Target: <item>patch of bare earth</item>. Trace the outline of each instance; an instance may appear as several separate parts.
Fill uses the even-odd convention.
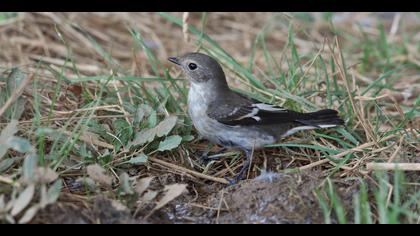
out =
[[[192,203],[187,201],[185,196],[175,201],[163,210],[167,217],[174,223],[215,223],[228,224],[249,223],[254,224],[277,223],[305,224],[312,223],[324,223],[323,215],[315,192],[322,184],[323,177],[320,171],[307,171],[299,174],[284,174],[266,173],[254,179],[247,180],[233,186],[229,186],[218,190],[210,186],[206,187],[209,194],[206,198]],[[342,188],[338,189],[339,193],[346,205],[350,205],[352,197],[357,187],[354,183],[349,181],[345,183],[341,183]]]

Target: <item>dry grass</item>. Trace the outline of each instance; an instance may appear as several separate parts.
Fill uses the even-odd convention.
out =
[[[226,153],[227,158],[204,167],[197,159],[199,153],[207,148],[208,142],[194,139],[169,152],[150,151],[150,144],[133,149],[126,149],[127,142],[115,122],[123,120],[132,127],[135,119],[133,108],[142,103],[149,103],[157,112],[157,118],[172,114],[180,116],[175,134],[189,135],[191,128],[185,115],[185,102],[186,82],[173,79],[178,86],[153,79],[135,82],[123,78],[131,76],[137,78],[178,78],[180,73],[167,62],[166,57],[200,49],[214,55],[225,65],[231,86],[252,92],[257,98],[305,111],[328,106],[340,110],[348,125],[337,134],[333,131],[312,132],[308,135],[299,134],[284,141],[284,143],[255,154],[253,167],[250,171],[251,178],[259,175],[261,169],[284,171],[318,168],[334,178],[342,179],[368,176],[372,168],[366,168],[366,162],[419,162],[419,133],[420,125],[418,106],[420,89],[419,16],[413,13],[380,17],[366,13],[338,14],[333,18],[334,26],[320,14],[313,14],[311,22],[288,13],[210,13],[204,16],[200,13],[172,13],[182,22],[182,28],[156,13],[21,13],[0,25],[0,78],[6,78],[13,67],[19,67],[26,75],[30,84],[23,83],[22,90],[16,90],[15,95],[23,94],[25,101],[24,111],[19,118],[19,135],[26,138],[39,150],[45,150],[44,162],[59,173],[65,184],[62,193],[77,198],[88,193],[73,192],[67,181],[86,176],[86,165],[93,162],[100,162],[116,180],[114,190],[122,186],[120,172],[129,172],[131,179],[171,172],[186,178],[190,185],[201,184],[205,181],[225,183],[223,178],[238,171],[242,163],[239,152]],[[222,57],[210,44],[188,30],[190,26],[194,26],[208,35],[241,65],[253,73],[264,86],[259,88],[226,57]],[[10,186],[17,181],[21,161],[17,161],[12,168],[1,174],[0,182]],[[0,130],[10,122],[10,117],[2,114],[19,97],[11,95],[10,102],[0,104]],[[41,138],[35,134],[40,126],[56,130],[69,141],[54,142],[56,137],[50,133]],[[148,150],[148,165],[127,166],[126,161]],[[96,133],[86,126],[85,120],[94,121],[106,127],[106,134]],[[170,87],[168,102],[164,107],[156,105],[164,101],[157,91],[165,86]],[[140,33],[143,45],[129,32],[133,28]],[[157,92],[155,104],[145,95],[148,91]],[[91,159],[81,156],[82,149],[90,152]],[[19,153],[11,151],[8,158],[23,156]],[[156,56],[154,64],[144,47]],[[0,89],[6,89],[6,80],[0,80]],[[279,82],[282,75],[292,80]],[[106,78],[99,81],[93,78],[99,76]],[[179,107],[170,103],[179,100]],[[331,80],[326,84],[326,76]],[[382,22],[383,28],[377,27]]]

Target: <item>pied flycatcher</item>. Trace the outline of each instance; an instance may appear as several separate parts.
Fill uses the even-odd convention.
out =
[[[239,148],[245,152],[247,158],[241,170],[232,181],[234,183],[241,179],[246,171],[250,164],[252,150],[262,148],[266,145],[275,143],[280,139],[301,130],[333,127],[344,124],[343,120],[339,118],[337,111],[330,109],[326,109],[315,112],[307,113],[302,113],[290,110],[277,106],[260,102],[233,91],[228,86],[225,75],[222,68],[218,62],[210,56],[200,53],[188,53],[180,57],[171,57],[167,59],[177,65],[184,71],[191,83],[188,96],[188,111],[193,123],[199,134],[210,141],[223,147],[232,147]]]

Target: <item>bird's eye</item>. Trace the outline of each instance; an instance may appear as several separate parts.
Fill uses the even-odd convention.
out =
[[[189,62],[188,67],[190,70],[193,70],[197,69],[197,65],[194,63],[190,63]]]

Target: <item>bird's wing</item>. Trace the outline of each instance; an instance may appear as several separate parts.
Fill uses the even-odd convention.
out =
[[[295,122],[302,118],[305,114],[285,109],[281,107],[252,100],[243,98],[238,101],[234,99],[226,101],[222,103],[218,102],[210,105],[207,111],[207,114],[210,118],[215,119],[219,122],[228,125],[260,125],[277,124],[287,122]]]

